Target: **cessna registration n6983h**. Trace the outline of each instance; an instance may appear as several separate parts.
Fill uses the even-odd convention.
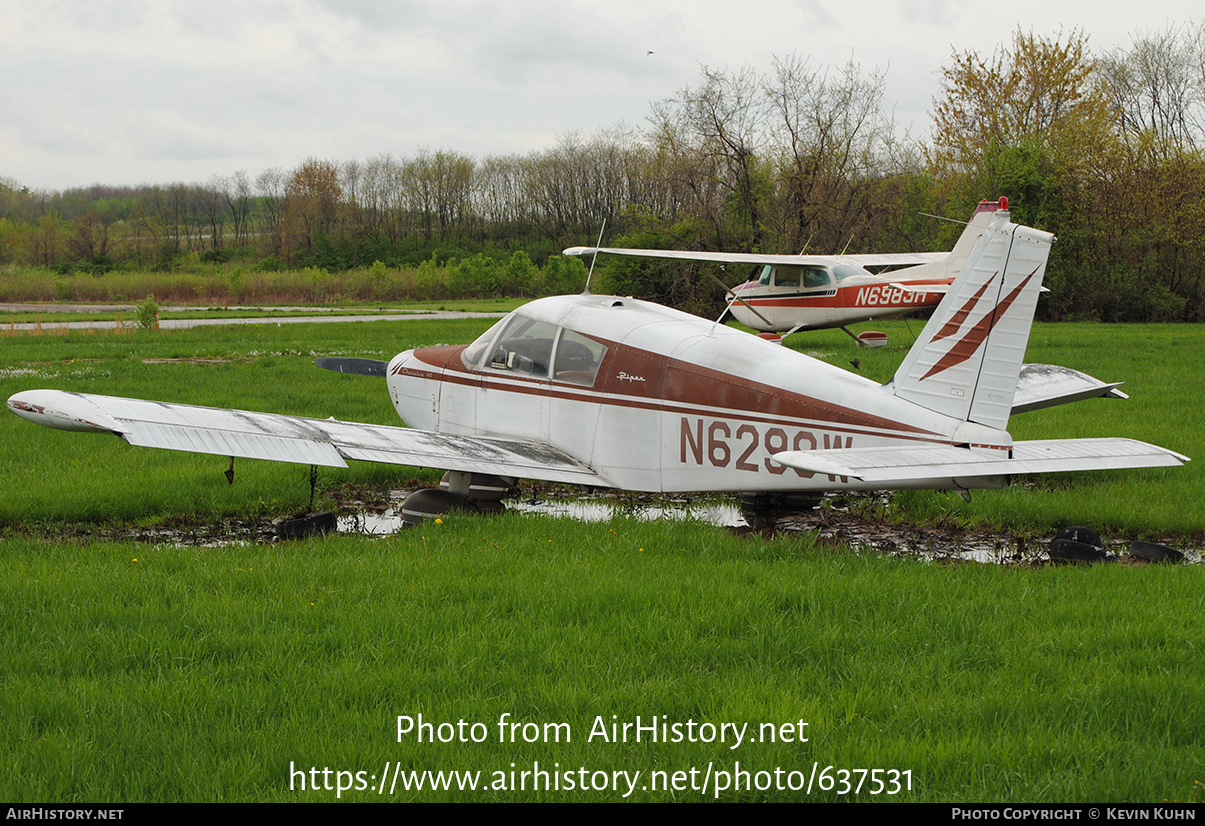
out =
[[[745,333],[664,307],[628,298],[584,295],[541,299],[517,309],[468,346],[422,348],[404,352],[376,368],[385,373],[391,401],[408,427],[382,426],[45,390],[18,392],[7,403],[17,415],[51,428],[113,433],[132,445],[338,467],[351,459],[447,469],[449,497],[472,496],[470,481],[487,477],[524,478],[653,492],[729,491],[755,495],[898,488],[964,489],[1003,486],[1013,474],[1180,465],[1188,458],[1159,447],[1122,438],[1014,442],[1005,428],[1015,405],[1019,374],[1053,235],[1016,224],[999,210],[893,379],[885,386]],[[1062,393],[1028,407],[1074,399],[1075,394]]]
[[[870,331],[855,336],[846,325],[936,307],[974,248],[983,231],[998,210],[1007,210],[1007,199],[995,201],[981,201],[953,249],[947,253],[893,253],[826,256],[588,247],[573,247],[563,251],[569,255],[611,254],[620,256],[692,261],[719,264],[755,265],[756,269],[747,281],[729,289],[730,298],[726,314],[760,332],[789,334],[800,331],[839,327],[863,346],[881,346],[887,342],[884,334]],[[873,274],[865,268],[893,268],[889,273]]]

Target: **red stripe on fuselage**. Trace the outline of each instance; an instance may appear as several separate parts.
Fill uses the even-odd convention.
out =
[[[930,431],[879,417],[742,377],[595,337],[608,348],[593,389],[579,389],[543,378],[530,378],[519,375],[467,370],[459,356],[465,346],[424,348],[414,350],[414,358],[445,370],[441,380],[495,390],[597,404],[696,415],[744,419],[771,424],[795,423],[803,427],[818,425],[843,432],[893,436],[928,441],[939,435]],[[644,381],[628,381],[635,376]]]

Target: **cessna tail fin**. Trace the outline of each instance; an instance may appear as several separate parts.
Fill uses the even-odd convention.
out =
[[[997,210],[958,275],[888,387],[895,395],[940,413],[1004,431],[1007,426],[1053,236],[1048,233],[1011,223],[1007,210]]]
[[[999,210],[1007,210],[1007,199],[995,201],[980,201],[944,264],[950,277],[955,276],[965,264],[985,230]]]

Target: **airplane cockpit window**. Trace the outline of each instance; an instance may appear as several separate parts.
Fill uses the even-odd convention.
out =
[[[762,268],[760,277],[757,279],[759,283],[764,286],[768,286],[770,284],[771,278],[774,268],[770,265],[766,265]],[[748,280],[753,280],[752,278]]]
[[[606,346],[571,330],[564,330],[553,324],[532,319],[516,312],[494,325],[461,353],[462,362],[470,371],[496,370],[523,374],[538,378],[553,378],[558,381],[587,386],[593,385],[607,350]],[[554,369],[550,372],[549,367],[555,360]]]
[[[483,355],[497,336],[502,327],[509,321],[509,316],[498,321],[461,352],[461,360],[465,367],[471,370],[478,369]]]
[[[570,330],[564,330],[556,349],[554,376],[554,380],[592,387],[607,349],[604,345]]]
[[[800,273],[798,268],[794,267],[788,268],[780,267],[775,269],[774,285],[778,287],[786,287],[797,288],[800,284]]]
[[[808,268],[804,270],[804,288],[811,289],[828,287],[830,283],[829,273],[826,269],[820,268]]]
[[[837,281],[841,281],[851,276],[870,275],[868,271],[861,267],[845,264],[839,264],[834,267],[833,273]]]
[[[539,378],[548,378],[554,342],[558,328],[553,324],[528,318],[517,313],[512,315],[509,323],[494,342],[484,367],[526,374]]]

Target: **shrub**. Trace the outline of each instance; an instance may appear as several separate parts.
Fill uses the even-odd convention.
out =
[[[159,321],[159,307],[153,294],[149,294],[144,300],[137,305],[137,318],[139,326],[145,329],[157,329]]]

